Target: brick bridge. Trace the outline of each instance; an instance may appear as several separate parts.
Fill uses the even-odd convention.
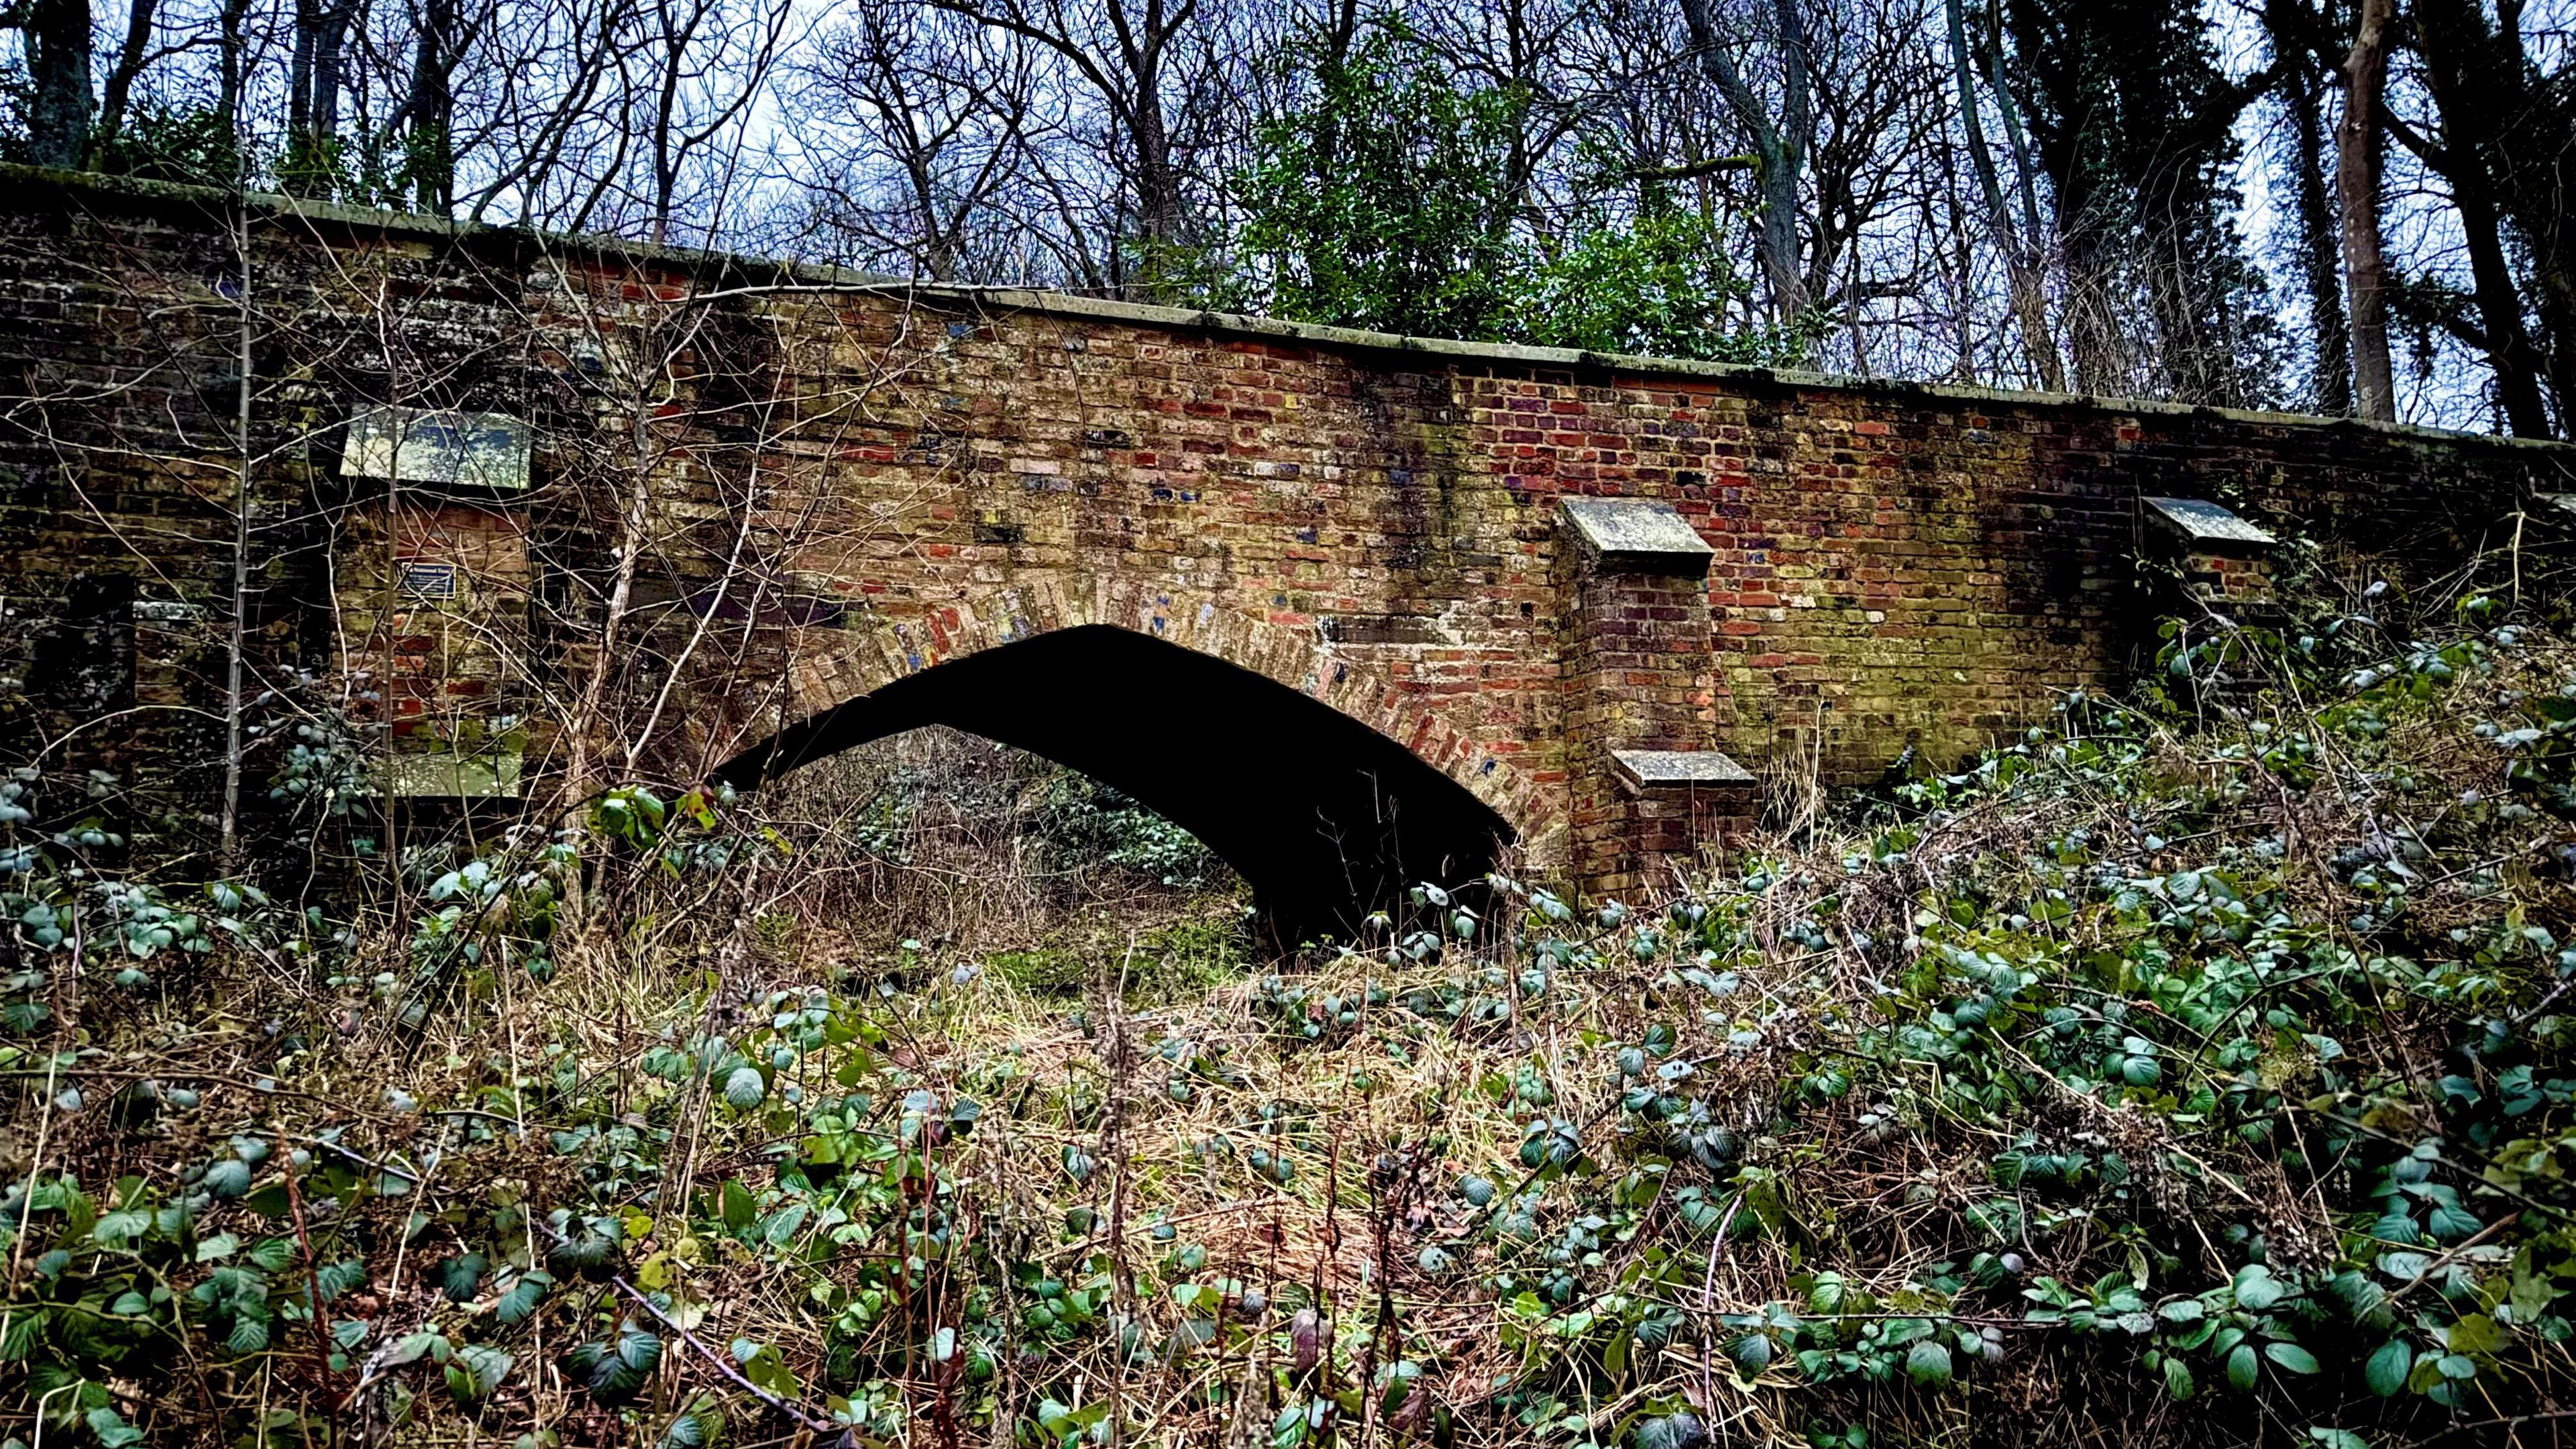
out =
[[[1750,811],[1758,773],[1864,781],[1907,754],[1944,764],[2046,711],[2050,691],[2119,679],[2172,599],[2173,561],[2238,604],[2262,581],[2259,525],[2340,547],[2470,549],[2565,472],[2565,450],[2393,427],[1390,337],[1028,292],[926,290],[862,276],[293,204],[12,169],[0,205],[0,754],[179,776],[172,798],[202,798],[222,707],[237,528],[251,542],[243,607],[252,687],[276,687],[296,670],[391,700],[400,737],[387,788],[426,809],[628,778],[760,782],[835,748],[937,722],[1036,750],[1114,783],[1193,831],[1302,922],[1340,918],[1407,881],[1473,872],[1510,840],[1533,870],[1599,892],[1638,892]]]

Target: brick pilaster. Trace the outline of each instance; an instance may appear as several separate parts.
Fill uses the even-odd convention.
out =
[[[1712,552],[1669,503],[1635,499],[1575,499],[1565,503],[1560,558],[1567,598],[1565,736],[1570,789],[1570,862],[1579,888],[1594,895],[1635,897],[1669,884],[1673,867],[1690,861],[1705,844],[1750,819],[1751,778],[1714,750],[1716,669],[1707,578]]]

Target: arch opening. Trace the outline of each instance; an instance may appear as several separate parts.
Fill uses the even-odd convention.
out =
[[[1467,788],[1398,743],[1314,698],[1226,660],[1120,627],[1090,623],[1024,638],[934,665],[809,717],[737,756],[714,772],[718,780],[749,788],[842,750],[924,725],[944,725],[1032,752],[1108,784],[1196,837],[1252,886],[1257,904],[1282,943],[1354,932],[1372,910],[1396,908],[1414,883],[1458,881],[1487,871],[1514,833],[1511,825]]]

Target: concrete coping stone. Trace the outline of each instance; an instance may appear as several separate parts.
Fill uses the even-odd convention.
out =
[[[1715,552],[1668,500],[1629,498],[1568,498],[1561,503],[1565,518],[1584,548],[1605,567],[1666,572],[1704,572]]]
[[[2275,535],[2217,503],[2205,500],[2168,497],[2146,497],[2141,502],[2151,514],[2192,542],[2271,546],[2277,542]]]
[[[1630,791],[1749,787],[1754,779],[1751,773],[1723,752],[1712,750],[1636,750],[1612,750],[1618,776]]]

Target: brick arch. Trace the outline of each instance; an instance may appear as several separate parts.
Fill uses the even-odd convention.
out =
[[[1390,681],[1303,630],[1279,626],[1218,601],[1102,579],[1086,589],[1049,580],[1009,586],[909,617],[880,619],[813,635],[792,660],[779,703],[766,712],[791,728],[912,675],[998,647],[1065,630],[1103,624],[1151,637],[1226,662],[1313,699],[1401,747],[1466,790],[1513,829],[1517,856],[1539,872],[1563,868],[1567,835],[1561,804],[1508,759],[1485,748],[1436,706],[1407,696]],[[753,745],[734,754],[740,762],[762,746]]]

